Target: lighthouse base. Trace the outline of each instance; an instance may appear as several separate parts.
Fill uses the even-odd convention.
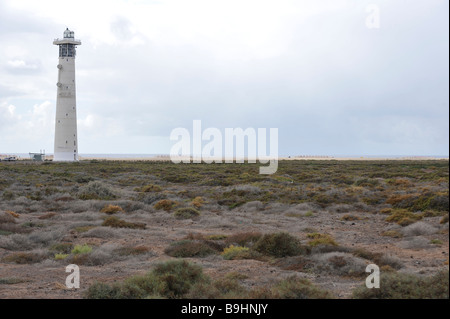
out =
[[[78,155],[77,153],[63,152],[55,152],[54,156],[53,161],[64,162],[73,162],[78,161]]]

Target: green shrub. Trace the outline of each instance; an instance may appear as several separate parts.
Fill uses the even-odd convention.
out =
[[[307,237],[311,239],[308,243],[311,246],[325,245],[338,246],[337,244],[331,236],[332,235],[327,234],[315,233],[310,233],[306,235],[308,236]]]
[[[396,208],[400,208],[407,209],[411,211],[424,211],[428,210],[443,211],[449,211],[449,198],[448,193],[434,193],[429,192],[420,195],[418,194],[414,194],[394,195],[387,199],[386,202]]]
[[[55,253],[54,259],[57,260],[62,260],[68,257],[69,256],[68,254],[58,253],[56,255]]]
[[[449,270],[443,270],[433,276],[429,277],[420,277],[416,275],[401,273],[387,272],[389,273],[381,273],[380,278],[380,288],[368,289],[365,284],[355,289],[352,296],[356,299],[449,299]]]
[[[400,225],[402,226],[406,226],[412,223],[421,219],[422,219],[422,216],[418,214],[413,213],[405,209],[393,209],[391,213],[385,220],[388,222],[395,222]]]
[[[200,215],[200,212],[196,209],[192,207],[187,207],[183,208],[178,208],[174,214],[175,217],[179,219],[187,219],[196,217]]]
[[[330,299],[334,296],[328,291],[320,288],[312,284],[308,279],[304,278],[300,278],[296,276],[292,276],[280,282],[271,290],[272,298],[287,299]]]
[[[74,245],[76,246],[72,249],[71,253],[75,255],[80,254],[87,254],[91,252],[92,252],[92,247],[86,244],[82,245]]]
[[[90,286],[83,297],[90,299],[126,299],[149,298],[181,298],[187,294],[196,283],[198,285],[209,281],[208,277],[205,276],[201,267],[183,260],[173,260],[163,263],[157,264],[153,270],[146,275],[138,276],[134,276],[122,282],[111,285],[97,282]]]
[[[96,282],[90,286],[87,291],[85,295],[85,298],[90,299],[124,299],[124,295],[121,290],[119,285],[109,285],[105,283],[100,282]]]
[[[412,211],[425,211],[428,209],[439,211],[449,211],[449,196],[448,192],[445,194],[439,193],[435,194],[433,193],[429,193],[421,195],[414,203],[412,207]]]
[[[224,259],[228,260],[239,259],[246,259],[249,255],[250,249],[246,247],[236,246],[232,245],[224,249],[224,251],[220,254],[222,255]]]
[[[277,257],[293,256],[303,254],[308,252],[308,249],[302,246],[299,240],[295,237],[287,233],[281,232],[279,233],[267,234],[263,236],[254,244],[253,249],[258,252],[262,254],[270,256]]]

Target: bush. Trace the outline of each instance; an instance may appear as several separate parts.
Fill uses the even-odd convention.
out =
[[[449,270],[443,270],[433,276],[429,277],[420,277],[416,275],[401,273],[395,273],[391,272],[385,273],[381,273],[380,278],[380,288],[374,289],[369,289],[364,285],[357,288],[353,291],[353,298],[358,299],[449,299]]]
[[[408,236],[412,236],[429,235],[433,234],[437,232],[437,229],[431,225],[424,222],[417,222],[415,223],[407,226],[402,229],[402,231],[403,235]]]
[[[183,208],[178,208],[174,214],[175,217],[179,219],[187,219],[196,217],[200,215],[200,213],[197,209],[190,207],[187,207]]]
[[[124,212],[124,211],[120,206],[114,205],[109,204],[109,205],[104,206],[101,210],[102,213],[105,213],[109,215],[114,214],[120,212]]]
[[[427,193],[420,196],[414,203],[412,209],[415,211],[424,211],[428,209],[439,211],[449,211],[449,195],[447,191],[447,194],[439,194]]]
[[[74,245],[76,246],[72,249],[71,253],[75,255],[80,254],[87,254],[91,252],[92,251],[92,247],[86,244],[82,245]]]
[[[295,237],[287,233],[281,232],[280,233],[268,234],[264,235],[257,241],[253,247],[254,250],[262,254],[270,256],[277,257],[293,256],[303,254],[309,252],[306,248],[302,246],[299,240]]]
[[[262,236],[262,234],[258,232],[244,232],[242,233],[238,233],[230,236],[226,238],[225,242],[229,245],[231,244],[246,247],[250,247],[259,240]]]
[[[389,222],[395,222],[400,225],[402,226],[406,226],[413,223],[418,220],[422,219],[422,216],[411,212],[405,209],[393,209],[391,215],[386,218],[385,220]]]
[[[36,243],[32,241],[29,237],[21,234],[12,234],[6,237],[0,237],[0,248],[3,248],[9,250],[28,250],[32,249],[36,247]]]
[[[393,195],[386,200],[386,203],[391,205],[396,208],[408,208],[413,206],[415,200],[419,197],[415,194],[395,194],[397,195]]]
[[[176,242],[172,244],[167,248],[165,249],[165,253],[170,256],[183,258],[188,257],[204,257],[216,253],[216,251],[209,246],[203,242],[187,240]]]
[[[164,296],[171,298],[181,296],[189,291],[190,288],[194,283],[205,279],[202,269],[200,266],[184,261],[174,260],[176,261],[170,261],[156,265],[151,274],[157,279],[158,282],[164,283],[160,287],[159,293]]]
[[[123,296],[120,292],[120,287],[116,285],[117,286],[112,286],[105,283],[97,282],[96,282],[89,287],[85,295],[85,298],[90,299],[119,299]]]
[[[98,200],[108,200],[115,199],[119,196],[107,185],[101,182],[97,181],[91,181],[86,185],[81,187],[78,193],[78,197],[83,200],[97,199]]]
[[[17,252],[19,253],[14,253],[3,258],[2,261],[5,262],[12,262],[18,264],[29,264],[38,263],[46,259],[46,255],[42,253],[26,252]]]
[[[422,195],[414,194],[394,195],[387,199],[386,202],[396,208],[404,208],[413,211],[425,211],[429,209],[437,211],[449,211],[449,198],[448,194],[442,193],[434,193],[428,192]]]
[[[312,284],[309,280],[304,278],[300,278],[296,276],[292,276],[280,282],[271,290],[272,298],[287,299],[330,299],[334,296],[328,291],[320,288]]]
[[[228,275],[215,281],[212,285],[209,285],[210,289],[217,292],[215,298],[226,299],[242,299],[247,297],[247,290],[243,286],[239,284],[238,279],[232,275]]]
[[[85,298],[94,299],[120,299],[157,297],[174,298],[180,298],[186,295],[195,284],[200,284],[209,280],[204,274],[201,267],[183,260],[173,260],[166,262],[157,264],[151,272],[142,276],[135,276],[128,279],[121,283],[110,285],[103,283],[95,283],[89,287],[85,294]]]
[[[174,201],[166,199],[164,199],[159,201],[154,205],[154,207],[155,209],[160,210],[170,211],[177,203]]]
[[[194,198],[191,203],[196,209],[198,209],[204,205],[205,201],[202,197],[198,196]]]
[[[65,242],[63,243],[59,243],[55,244],[50,247],[50,251],[57,253],[67,254],[71,252],[73,248],[73,244],[71,243]]]
[[[441,240],[437,239],[432,239],[430,242],[430,244],[437,245],[442,245],[443,243]]]
[[[106,218],[102,224],[102,226],[107,226],[115,228],[122,228],[141,229],[145,229],[146,225],[142,223],[133,223],[127,222],[118,218],[115,216],[111,216]]]
[[[249,256],[249,248],[245,247],[237,246],[232,245],[224,249],[224,251],[220,254],[222,255],[224,259],[228,260],[239,259],[247,259],[246,256]]]
[[[339,246],[329,234],[314,233],[310,233],[306,235],[308,236],[307,237],[311,239],[308,243],[311,246],[324,245]]]
[[[324,254],[313,255],[313,268],[319,271],[328,275],[332,274],[340,276],[349,276],[356,277],[365,276],[366,262],[362,259],[354,256],[348,253],[340,252],[329,252]]]
[[[361,258],[369,260],[374,263],[381,267],[384,266],[388,266],[394,269],[399,269],[403,267],[403,264],[399,258],[393,255],[387,255],[377,252],[372,252],[361,248],[357,248],[352,251],[353,255]]]

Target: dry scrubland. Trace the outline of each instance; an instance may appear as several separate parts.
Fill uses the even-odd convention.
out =
[[[275,175],[258,175],[259,164],[174,164],[167,162],[84,161],[79,163],[0,163],[0,298],[444,298],[448,298],[448,266],[449,162],[443,161],[281,161]],[[65,289],[65,266],[72,263],[79,265],[81,273],[81,288],[76,290]],[[376,263],[381,268],[381,288],[369,290],[364,285],[368,263]]]

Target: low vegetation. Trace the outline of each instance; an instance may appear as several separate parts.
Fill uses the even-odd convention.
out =
[[[295,255],[304,254],[308,252],[308,248],[302,245],[299,239],[289,234],[284,232],[268,234],[262,236],[255,244],[253,247],[254,250],[264,255],[276,257],[295,256]]]
[[[89,299],[116,299],[163,298],[216,298],[220,299],[235,298],[252,298],[291,299],[317,299],[334,298],[333,294],[316,286],[306,279],[292,276],[269,287],[250,290],[239,284],[240,277],[234,274],[228,275],[221,279],[213,280],[205,274],[200,266],[184,261],[174,260],[156,265],[154,269],[145,275],[131,277],[119,283],[110,284],[98,282],[90,286],[85,295]]]
[[[183,207],[185,208],[180,208],[175,211],[174,216],[179,219],[190,219],[196,217],[200,215],[200,213],[197,209],[190,207]]]
[[[107,226],[115,228],[122,228],[141,229],[145,229],[147,226],[143,223],[135,223],[127,222],[115,216],[110,216],[106,218],[105,218],[102,224],[102,226]]]
[[[31,271],[38,266],[44,279],[27,282],[31,296],[42,296],[41,281],[55,278],[56,269],[70,263],[82,265],[88,277],[98,276],[99,282],[90,287],[86,297],[101,298],[350,298],[390,298],[445,297],[448,292],[439,283],[448,280],[448,272],[435,279],[422,275],[448,268],[449,168],[447,160],[425,161],[402,160],[390,161],[318,161],[279,161],[278,171],[271,175],[259,174],[259,164],[176,164],[166,161],[83,161],[76,163],[30,162],[0,163],[0,261],[5,264],[1,274],[5,284],[13,284],[22,270]],[[368,292],[359,287],[354,293],[348,288],[364,283],[365,265],[376,263],[388,282],[384,290]],[[61,297],[61,288],[47,291],[50,297]],[[402,282],[411,292],[400,292],[395,282]],[[11,297],[8,289],[0,289],[0,297]],[[173,261],[154,267],[155,259]],[[406,277],[403,273],[412,270],[417,273]],[[70,292],[77,297],[81,297],[81,290]],[[316,283],[331,290],[322,290]]]
[[[331,235],[327,234],[315,233],[309,233],[308,235],[307,233],[307,238],[309,238],[308,244],[311,246],[324,245],[328,245],[337,246],[337,244]]]
[[[380,279],[380,288],[374,289],[368,289],[365,285],[357,288],[353,292],[353,298],[360,299],[449,299],[449,270],[444,270],[432,276],[424,277],[410,274],[391,272],[381,274]]]
[[[101,210],[101,212],[109,215],[121,212],[125,212],[124,211],[121,207],[117,205],[112,205],[111,204],[104,206]]]

